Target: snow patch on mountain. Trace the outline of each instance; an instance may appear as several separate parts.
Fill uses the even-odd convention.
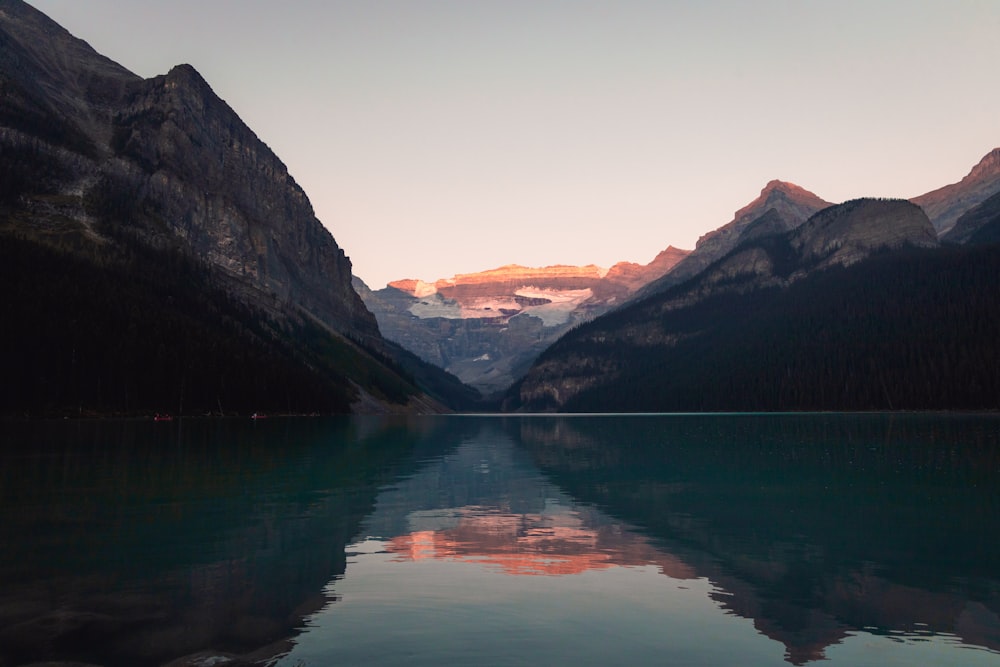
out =
[[[454,319],[489,319],[508,318],[519,315],[528,315],[540,319],[545,327],[559,326],[568,322],[576,308],[593,297],[593,292],[590,288],[575,290],[548,289],[529,286],[517,290],[512,296],[482,297],[458,301],[447,299],[437,292],[424,296],[408,308],[409,312],[416,317],[423,319],[437,318]],[[522,305],[516,297],[543,302],[535,305]]]
[[[457,319],[463,319],[463,309],[458,303],[444,299],[440,294],[436,292],[423,298],[409,307],[408,311],[415,316],[422,319],[436,318]]]
[[[560,290],[540,288],[529,286],[517,290],[514,295],[534,299],[544,299],[550,302],[540,305],[528,306],[523,309],[523,313],[537,317],[542,320],[544,326],[549,327],[561,325],[569,321],[574,310],[584,302],[593,297],[593,291],[589,288],[577,290]]]
[[[417,298],[421,298],[435,294],[437,291],[437,287],[433,284],[418,280],[415,283],[413,287],[413,296]]]

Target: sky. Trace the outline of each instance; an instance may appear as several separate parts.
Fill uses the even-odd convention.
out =
[[[190,63],[276,154],[307,193],[319,218],[352,260],[354,272],[375,290],[399,278],[434,280],[515,263],[524,265],[646,263],[668,245],[692,249],[700,236],[726,223],[772,179],[791,181],[834,203],[862,196],[913,197],[961,179],[987,152],[1000,145],[1000,0],[605,0],[85,0],[28,0],[36,7],[103,54],[145,78],[163,74],[176,64]]]

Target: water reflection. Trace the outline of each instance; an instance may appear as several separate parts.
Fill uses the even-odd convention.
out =
[[[955,636],[967,644],[1000,651],[1000,572],[996,558],[1000,542],[998,419],[986,417],[883,416],[746,416],[633,418],[627,427],[593,418],[525,420],[508,426],[552,480],[578,498],[634,523],[719,589],[711,595],[727,612],[750,619],[759,632],[786,645],[786,659],[796,665],[825,658],[827,648],[860,631],[897,637]]]
[[[484,422],[474,438],[378,496],[375,512],[362,525],[368,552],[392,555],[377,570],[383,577],[396,564],[430,561],[475,565],[502,575],[569,575],[648,565],[675,582],[708,580],[707,597],[728,616],[748,619],[759,634],[781,644],[786,662],[799,665],[829,657],[829,649],[861,634],[917,642],[932,638],[993,651],[1000,651],[1000,572],[995,559],[1000,536],[996,489],[1000,467],[996,419],[866,415],[854,416],[568,417],[502,418]],[[687,639],[701,648],[713,641],[712,630]],[[565,641],[583,642],[583,637],[558,629]],[[502,585],[484,578],[474,584],[483,589]],[[323,617],[320,626],[346,622]]]
[[[156,665],[207,649],[261,660],[287,651],[304,618],[336,599],[325,585],[346,570],[345,545],[357,534],[362,517],[371,512],[378,488],[417,464],[415,457],[425,443],[446,447],[462,437],[444,423],[383,420],[270,420],[263,422],[212,420],[154,423],[147,421],[3,424],[0,454],[0,643],[0,665],[64,659],[103,665]]]
[[[478,563],[509,575],[565,575],[620,566],[653,565],[676,579],[693,578],[693,572],[674,557],[653,546],[646,536],[629,529],[628,525],[575,500],[551,484],[506,434],[485,425],[475,438],[380,496],[374,515],[365,522],[366,528],[386,541],[385,550],[394,555],[396,562],[432,559]]]
[[[388,552],[397,555],[396,561],[433,559],[474,562],[494,566],[497,570],[509,575],[568,575],[620,566],[656,565],[663,572],[677,579],[695,578],[694,571],[679,560],[654,548],[644,537],[615,525],[588,526],[582,513],[566,508],[541,514],[512,514],[493,507],[456,508],[451,514],[457,523],[454,527],[434,530],[420,530],[390,539],[385,547]]]
[[[0,432],[0,665],[62,660],[108,665],[196,664],[210,655],[259,664],[482,664],[570,663],[691,664],[804,664],[824,658],[840,664],[1000,663],[1000,418],[914,415],[531,417],[230,421],[112,422],[6,425]]]

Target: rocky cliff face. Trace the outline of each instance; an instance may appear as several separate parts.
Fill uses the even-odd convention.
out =
[[[901,200],[858,199],[828,208],[818,213],[789,235],[790,246],[797,252],[802,272],[838,265],[848,266],[864,259],[879,251],[895,249],[905,245],[916,247],[934,247],[938,245],[937,236],[927,215],[917,205]]]
[[[983,202],[994,194],[1000,193],[1000,148],[995,148],[989,153],[958,183],[950,184],[909,200],[921,207],[926,212],[939,236],[947,234],[955,225],[958,219],[965,213]]]
[[[669,246],[658,254],[649,264],[645,265],[629,262],[620,262],[614,265],[608,270],[606,278],[609,283],[617,283],[625,285],[629,292],[633,293],[648,284],[666,275],[675,269],[677,265],[690,255],[690,251]]]
[[[511,265],[473,274],[463,274],[429,283],[410,279],[391,282],[385,289],[373,292],[357,280],[356,285],[366,304],[375,314],[383,334],[429,362],[440,366],[483,393],[488,394],[506,389],[549,344],[578,323],[589,320],[621,303],[639,287],[668,271],[688,253],[671,247],[665,250],[646,266],[623,262],[607,269],[591,265],[582,267],[560,265],[538,268]]]
[[[85,42],[76,38],[44,15],[20,0],[1,0],[0,8],[0,79],[3,83],[4,102],[2,112],[4,128],[33,134],[42,129],[52,144],[93,155],[105,148],[110,134],[109,119],[125,87],[140,80],[138,76],[96,52]]]
[[[698,336],[699,332],[673,328],[668,322],[672,312],[691,308],[712,299],[744,295],[770,288],[783,288],[833,266],[849,266],[882,251],[908,246],[923,248],[939,245],[930,221],[919,207],[903,200],[876,200],[866,199],[825,208],[803,224],[782,234],[751,237],[688,281],[596,321],[583,330],[571,333],[535,363],[522,381],[516,402],[525,406],[557,408],[566,405],[577,396],[599,386],[613,384],[624,372],[638,372],[616,350],[621,347],[647,350],[651,362],[657,352]],[[748,221],[743,228],[770,224],[773,214],[770,209],[756,221]]]
[[[179,65],[165,75],[144,80],[108,59],[20,0],[0,1],[0,232],[70,251],[103,265],[134,256],[137,246],[180,255],[209,271],[208,282],[235,300],[270,316],[279,330],[318,325],[339,341],[323,353],[338,369],[334,375],[366,369],[354,385],[365,410],[378,409],[387,395],[397,400],[415,388],[384,365],[395,355],[379,333],[376,321],[352,287],[351,261],[318,220],[307,197],[284,165],[190,65]]]
[[[1000,193],[996,193],[967,211],[960,216],[953,227],[946,233],[942,235],[942,241],[950,243],[968,244],[987,243],[1000,241]]]
[[[59,214],[92,231],[95,216],[113,217],[153,243],[181,245],[228,276],[248,296],[299,309],[337,331],[365,337],[378,337],[376,322],[351,288],[351,262],[316,218],[307,197],[278,158],[211,89],[193,68],[185,64],[147,82],[100,55],[40,13],[18,0],[0,2],[0,39],[3,43],[3,81],[5,93],[0,140],[7,149],[29,152],[60,167],[48,183],[31,182],[26,187],[62,197]],[[25,192],[28,206],[37,192]]]
[[[650,283],[636,294],[641,298],[678,284],[696,275],[748,239],[765,235],[785,232],[796,228],[812,215],[831,204],[814,194],[794,184],[773,179],[762,190],[757,198],[736,212],[732,221],[715,230],[704,235],[699,239],[694,250],[667,275]]]
[[[140,202],[168,224],[168,232],[237,281],[250,284],[284,304],[294,304],[340,332],[377,337],[377,325],[351,287],[351,264],[330,233],[317,220],[307,197],[288,172],[285,166],[211,89],[194,68],[182,64],[163,76],[129,86],[113,118],[111,147],[115,157],[104,170],[107,186],[139,193]]]

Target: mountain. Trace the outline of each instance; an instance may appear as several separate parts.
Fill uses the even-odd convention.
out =
[[[0,412],[138,412],[158,408],[173,411],[254,411],[439,410],[443,407],[416,388],[413,377],[393,360],[394,350],[381,338],[376,321],[351,286],[351,264],[284,165],[190,65],[179,65],[165,75],[144,80],[101,55],[21,0],[0,0],[0,239],[5,257],[33,256],[36,263],[5,262],[2,269],[7,300],[22,310],[7,310],[1,363],[7,381]]]
[[[969,243],[973,244],[994,243],[1000,241],[1000,191],[968,210],[959,217],[952,228],[942,236],[942,241],[950,243]]]
[[[508,397],[508,409],[586,411],[979,409],[1000,407],[1000,360],[995,342],[1000,334],[1000,303],[994,298],[1000,282],[998,246],[939,247],[931,222],[919,207],[902,200],[856,200],[822,210],[793,231],[748,240],[692,279],[578,327],[545,351]]]
[[[647,296],[681,283],[699,273],[732,250],[741,243],[758,236],[784,232],[796,228],[812,215],[831,204],[816,195],[794,184],[773,179],[761,191],[758,197],[735,213],[732,221],[715,230],[704,235],[699,239],[694,250],[669,273],[647,285],[639,291],[635,298]]]
[[[962,215],[995,194],[1000,193],[1000,148],[995,148],[981,159],[979,163],[959,182],[945,186],[911,199],[912,202],[922,207],[932,222],[939,235],[943,237],[950,232]]]
[[[671,270],[688,253],[669,246],[646,266],[622,261],[607,270],[593,265],[580,267],[560,265],[537,268],[510,265],[477,273],[463,274],[429,283],[411,279],[394,281],[382,290],[372,291],[357,278],[354,284],[368,308],[374,313],[383,334],[426,361],[441,367],[486,395],[504,390],[525,372],[537,355],[566,331],[621,304],[641,286]]]

